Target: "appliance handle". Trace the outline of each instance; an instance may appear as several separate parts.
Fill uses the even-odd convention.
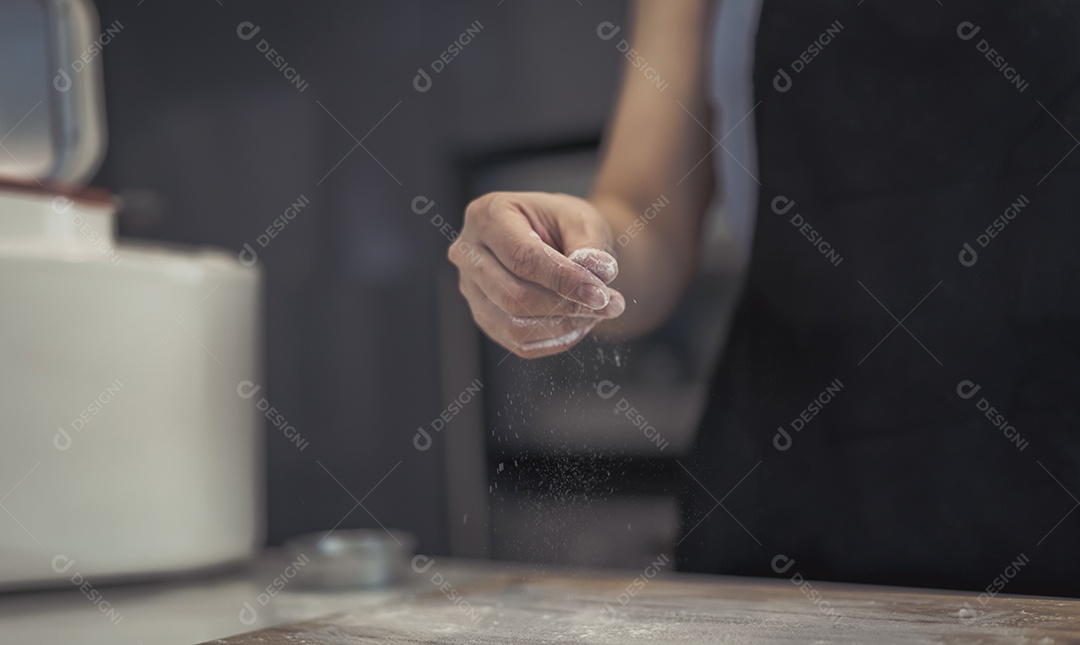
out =
[[[84,186],[98,169],[104,157],[107,144],[107,131],[105,117],[101,58],[103,39],[97,12],[91,0],[40,0],[44,4],[48,21],[49,55],[53,57],[50,68],[58,70],[50,89],[50,117],[52,124],[52,166],[47,176],[53,182],[69,189]]]

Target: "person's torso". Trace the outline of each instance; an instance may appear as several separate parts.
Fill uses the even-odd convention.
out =
[[[1022,553],[1031,562],[1008,589],[1077,594],[1076,569],[1061,562],[1080,536],[1080,517],[1068,518],[1052,531],[1080,494],[1080,429],[1074,401],[1080,385],[1080,223],[1072,211],[1080,200],[1080,153],[1071,155],[1080,126],[1080,9],[1062,2],[986,4],[764,0],[754,50],[753,77],[757,162],[745,169],[759,189],[748,279],[722,364],[718,369],[694,464],[695,473],[718,499],[746,475],[725,504],[744,526],[717,512],[684,538],[683,565],[693,569],[769,575],[776,551],[798,559],[806,576],[871,582],[981,588]],[[683,530],[687,532],[712,504],[688,481]]]

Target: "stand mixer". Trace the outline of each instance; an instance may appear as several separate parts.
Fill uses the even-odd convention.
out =
[[[100,58],[110,32],[101,32],[94,7],[88,0],[5,0],[0,12],[0,262],[0,590],[105,582],[215,567],[251,557],[263,542],[263,430],[253,403],[236,392],[239,382],[260,381],[259,270],[239,263],[234,253],[117,240],[114,233],[117,200],[104,190],[83,188],[104,157],[106,143]]]

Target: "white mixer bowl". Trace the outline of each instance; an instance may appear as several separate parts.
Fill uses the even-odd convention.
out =
[[[79,584],[206,568],[247,558],[263,543],[263,442],[257,409],[237,392],[239,382],[260,382],[259,271],[220,251],[115,244],[112,206],[23,191],[0,191],[0,589]]]

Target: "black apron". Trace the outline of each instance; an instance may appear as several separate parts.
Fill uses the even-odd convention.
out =
[[[754,77],[760,188],[757,220],[748,275],[684,482],[679,562],[684,570],[976,590],[1080,596],[1080,508],[1080,433],[1080,150],[1070,153],[1080,135],[1080,5],[1058,1],[1001,3],[945,2],[764,0],[755,49]]]

